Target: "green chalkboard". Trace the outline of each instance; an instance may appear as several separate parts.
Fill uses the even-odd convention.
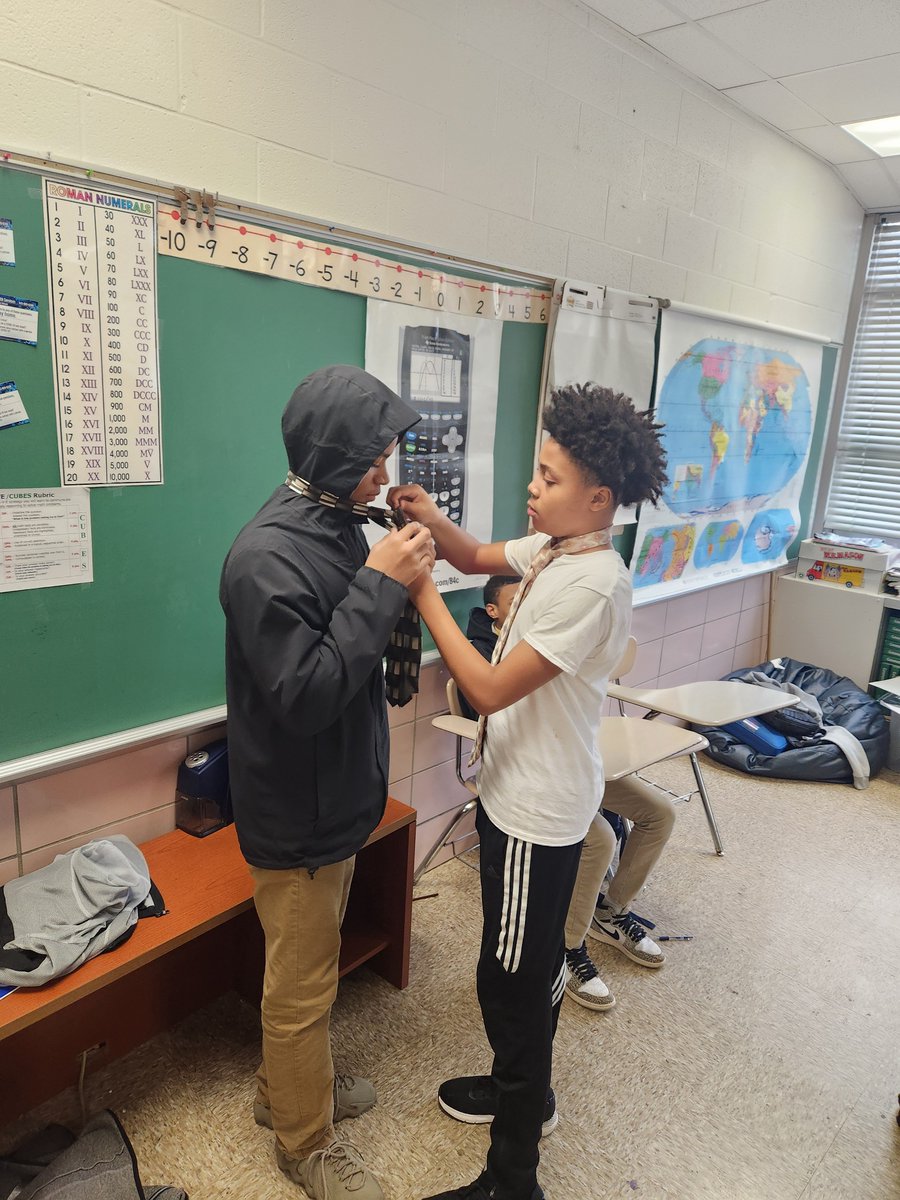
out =
[[[280,414],[296,383],[312,370],[334,362],[364,364],[366,304],[363,298],[161,256],[157,263],[164,486],[98,488],[91,493],[95,582],[0,595],[0,761],[223,704],[223,621],[216,596],[221,563],[236,533],[282,480],[286,463],[280,436]],[[15,380],[31,419],[28,425],[0,431],[0,489],[59,486],[59,478],[40,176],[0,166],[0,215],[14,221],[17,266],[0,268],[0,293],[40,301],[39,343],[36,348],[0,341],[0,381]],[[503,332],[495,462],[494,537],[518,536],[525,531],[524,497],[531,471],[545,327],[507,323]],[[463,622],[479,593],[468,590],[448,597],[455,616]]]

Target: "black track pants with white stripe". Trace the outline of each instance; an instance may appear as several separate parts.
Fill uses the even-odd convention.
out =
[[[565,984],[564,927],[581,851],[581,843],[563,847],[538,845],[513,838],[496,827],[480,805],[477,812],[484,926],[477,976],[478,995],[488,1038],[494,1053],[492,1075],[499,1091],[497,1113],[492,1125],[487,1165],[495,1189],[494,1200],[530,1200],[535,1190],[540,1138],[551,1073],[552,1044]]]

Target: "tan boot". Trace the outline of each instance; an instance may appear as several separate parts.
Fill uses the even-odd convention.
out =
[[[348,1118],[357,1118],[376,1104],[376,1093],[373,1085],[368,1080],[350,1075],[336,1074],[334,1080],[334,1114],[333,1119],[335,1123]],[[258,1125],[273,1128],[270,1108],[258,1098],[254,1101],[253,1110],[254,1119]]]
[[[301,1186],[311,1200],[384,1200],[384,1194],[378,1182],[365,1166],[358,1150],[347,1142],[334,1142],[323,1150],[315,1151],[304,1159],[290,1159],[276,1143],[276,1159],[281,1170],[293,1181]]]

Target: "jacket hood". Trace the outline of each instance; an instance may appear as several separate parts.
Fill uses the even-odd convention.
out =
[[[355,366],[337,365],[320,369],[307,376],[296,388],[285,409],[282,420],[282,432],[290,468],[295,474],[340,497],[347,497],[391,441],[420,420],[420,415],[377,378]]]

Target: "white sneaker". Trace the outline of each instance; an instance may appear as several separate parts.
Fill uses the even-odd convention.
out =
[[[580,947],[566,951],[567,976],[565,990],[572,999],[583,1006],[598,1011],[603,1011],[613,1008],[616,1002],[614,997],[600,977],[595,965],[591,959],[583,942]]]
[[[651,968],[661,967],[665,961],[665,956],[658,945],[646,934],[648,926],[632,912],[625,912],[615,915],[612,910],[601,906],[596,908],[588,933],[595,939],[614,946],[631,959],[640,965]]]

